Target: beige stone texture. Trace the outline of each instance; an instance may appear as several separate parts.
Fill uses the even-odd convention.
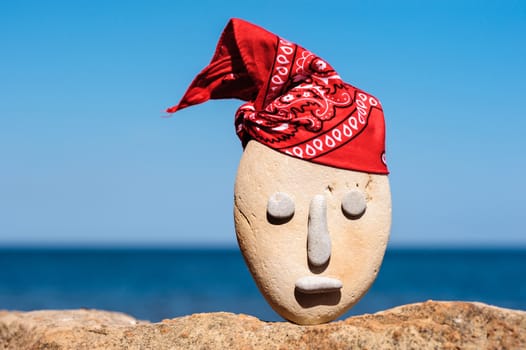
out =
[[[526,312],[504,309],[477,303],[455,302],[427,302],[403,306],[371,315],[355,316],[342,321],[313,326],[301,326],[286,322],[264,322],[250,316],[227,313],[197,314],[156,323],[139,322],[128,316],[119,313],[89,310],[15,312],[0,311],[0,349],[19,350],[63,350],[67,349],[84,350],[110,350],[125,349],[129,350],[208,349],[267,349],[286,350],[290,349],[321,350],[355,349],[382,350],[394,349],[495,350],[526,350]]]
[[[336,319],[350,308],[367,292],[377,275],[382,261],[388,240],[391,222],[391,198],[387,175],[378,175],[340,169],[319,165],[282,154],[254,141],[249,141],[241,159],[236,180],[234,214],[238,242],[250,270],[260,290],[274,310],[287,319],[299,324],[318,324]],[[321,267],[309,265],[307,251],[307,237],[309,221],[309,205],[316,195],[325,195],[327,207],[327,225],[331,242],[331,253],[329,262]],[[277,192],[287,193],[294,200],[295,210],[293,217],[286,223],[271,223],[267,218],[267,204],[270,197]],[[328,293],[304,294],[295,289],[295,282],[306,276],[321,276],[339,279],[343,284],[341,290]],[[362,191],[366,198],[366,211],[358,218],[348,218],[342,211],[342,198],[352,190]]]

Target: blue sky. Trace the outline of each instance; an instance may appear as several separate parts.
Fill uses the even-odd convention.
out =
[[[233,100],[213,101],[180,112],[170,119],[159,118],[166,107],[176,104],[195,75],[209,62],[222,29],[231,17],[244,18],[305,47],[329,61],[345,80],[379,97],[386,113],[388,158],[393,198],[392,245],[444,245],[526,246],[525,210],[526,130],[526,3],[522,1],[407,1],[259,2],[237,1],[90,1],[0,1],[0,246],[16,244],[117,245],[235,245],[232,210],[234,176],[242,150],[233,128],[233,115],[241,102]]]

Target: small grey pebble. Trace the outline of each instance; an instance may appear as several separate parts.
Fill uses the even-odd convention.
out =
[[[342,282],[338,279],[329,277],[321,276],[306,276],[301,278],[296,281],[295,286],[300,292],[307,294],[312,294],[325,293],[337,291],[343,287]]]
[[[276,192],[269,198],[267,206],[267,212],[271,217],[275,219],[282,220],[290,218],[294,215],[295,209],[294,201],[288,194],[281,192]]]
[[[342,199],[342,209],[344,213],[348,216],[352,218],[357,218],[361,216],[365,212],[367,204],[365,196],[363,192],[357,189],[353,189],[344,195]]]
[[[327,203],[326,198],[322,195],[315,195],[310,203],[309,214],[307,242],[308,258],[310,263],[315,266],[322,266],[330,259],[331,251],[331,241],[327,223]]]

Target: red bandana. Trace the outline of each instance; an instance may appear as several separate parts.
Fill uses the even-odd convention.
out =
[[[389,173],[385,162],[385,136],[383,112],[380,102],[373,96],[343,81],[328,63],[312,53],[257,26],[239,19],[232,19],[224,29],[211,62],[194,80],[178,105],[166,110],[170,113],[211,99],[234,98],[249,101],[239,108],[235,118],[236,131],[244,146],[251,138],[282,153],[313,162],[338,168],[381,174]]]

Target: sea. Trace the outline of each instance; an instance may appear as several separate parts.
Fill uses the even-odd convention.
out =
[[[238,249],[153,248],[149,249],[125,248],[108,249],[20,248],[0,248],[0,309],[9,310],[67,309],[88,308],[123,312],[142,320],[157,321],[196,313],[221,311],[248,314],[267,321],[282,321],[281,317],[272,310],[258,290]],[[371,313],[405,304],[430,300],[475,301],[513,309],[526,310],[526,249],[394,249],[387,250],[379,276],[368,293],[343,318],[358,314]]]

